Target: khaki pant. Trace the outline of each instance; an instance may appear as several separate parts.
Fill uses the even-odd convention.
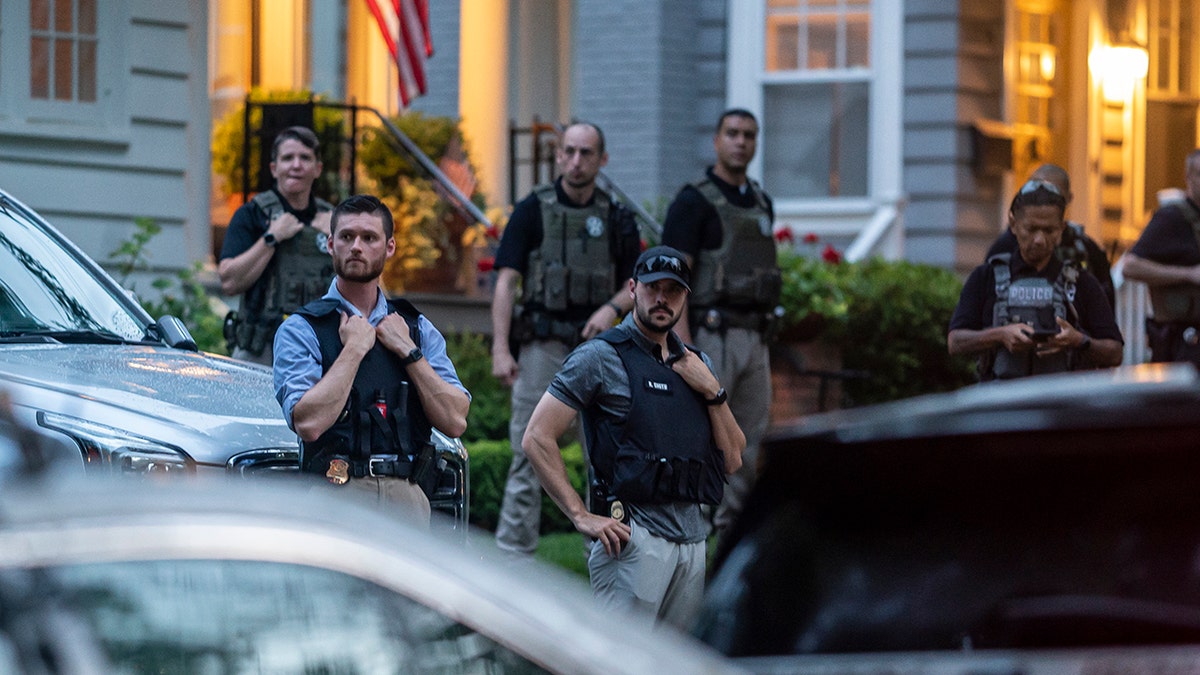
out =
[[[730,477],[724,492],[724,497],[713,518],[713,523],[718,535],[730,526],[741,511],[745,500],[754,482],[759,443],[768,428],[770,403],[772,394],[768,346],[763,341],[760,333],[746,329],[728,328],[724,334],[700,327],[693,334],[695,345],[708,355],[721,385],[727,390],[730,409],[746,438],[746,446],[741,469]]]
[[[427,530],[430,524],[431,510],[429,500],[420,487],[404,478],[365,476],[361,478],[351,478],[349,482],[342,486],[335,486],[324,481],[311,489],[326,492],[332,491],[336,494],[345,496]]]
[[[508,473],[496,531],[496,545],[506,552],[533,555],[538,544],[542,498],[542,488],[521,446],[523,436],[534,409],[570,351],[565,344],[557,340],[538,340],[522,346],[519,361],[519,374],[512,387],[512,413],[509,430],[510,441],[513,457]],[[578,437],[578,421],[569,436]]]
[[[252,362],[269,367],[273,367],[273,346],[269,341],[260,355],[256,356],[241,347],[236,347],[231,355],[235,359]]]

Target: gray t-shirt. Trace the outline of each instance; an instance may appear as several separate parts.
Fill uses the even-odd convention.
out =
[[[592,339],[582,344],[569,354],[562,368],[548,387],[548,393],[573,409],[580,411],[586,410],[616,417],[623,417],[630,411],[631,393],[627,372],[615,348],[604,340]],[[653,535],[678,543],[693,543],[705,540],[710,528],[697,502],[675,502],[665,504],[626,504],[633,520]],[[616,329],[629,333],[638,347],[662,362],[660,347],[644,336],[634,323],[631,312]],[[668,365],[683,356],[685,347],[673,331],[668,337]],[[710,358],[702,354],[705,364],[712,370]]]

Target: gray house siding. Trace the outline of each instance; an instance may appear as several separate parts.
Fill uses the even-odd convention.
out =
[[[720,0],[666,0],[654,4],[633,0],[581,0],[576,3],[574,22],[574,58],[576,90],[573,95],[575,115],[593,120],[606,130],[610,160],[606,173],[639,203],[654,203],[672,198],[682,184],[697,177],[711,154],[711,143],[705,148],[702,139],[711,138],[711,122],[724,104],[725,4]]]
[[[426,60],[426,74],[428,85],[428,93],[413,102],[410,109],[428,114],[458,118],[459,114],[459,84],[461,4],[458,0],[432,0],[429,4],[430,36],[434,46],[434,57]]]
[[[999,230],[997,201],[1000,188],[999,178],[980,178],[972,168],[971,124],[978,118],[1000,119],[1003,72],[1003,4],[989,0],[963,0],[957,4],[931,0],[909,0],[905,9],[904,188],[910,199],[906,211],[906,256],[909,260],[951,268],[964,274],[980,263]]]
[[[206,256],[209,244],[209,133],[206,66],[207,6],[195,2],[144,0],[128,3],[117,21],[115,34],[100,34],[100,40],[119,51],[118,82],[100,80],[100,92],[119,92],[125,101],[114,107],[120,117],[98,125],[47,124],[42,133],[26,120],[0,120],[0,172],[4,187],[44,216],[93,257],[101,261],[132,233],[134,217],[150,217],[163,227],[163,233],[150,244],[150,261],[160,269],[178,269]],[[6,32],[4,38],[26,40],[28,36]]]

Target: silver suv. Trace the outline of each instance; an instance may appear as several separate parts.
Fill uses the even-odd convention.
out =
[[[106,272],[34,212],[0,189],[0,389],[10,397],[17,421],[45,436],[52,466],[94,473],[135,477],[224,473],[240,477],[297,471],[297,439],[285,424],[274,397],[270,369],[199,351],[182,323],[170,316],[154,321]],[[431,506],[454,517],[454,527],[465,527],[467,515],[467,455],[461,443],[434,431],[441,474]]]

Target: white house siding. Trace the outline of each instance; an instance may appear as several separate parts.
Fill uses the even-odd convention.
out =
[[[82,120],[42,119],[12,101],[27,99],[27,92],[5,89],[16,85],[0,80],[0,97],[10,103],[0,110],[0,185],[34,208],[96,259],[103,261],[132,233],[134,217],[151,217],[164,229],[150,245],[152,265],[163,270],[179,269],[207,256],[209,244],[210,127],[207,114],[206,3],[186,0],[127,0],[100,3],[99,38],[102,62],[114,65],[97,73],[101,115]],[[0,4],[0,56],[26,51],[20,67],[27,67],[28,35],[17,13],[28,3]]]

